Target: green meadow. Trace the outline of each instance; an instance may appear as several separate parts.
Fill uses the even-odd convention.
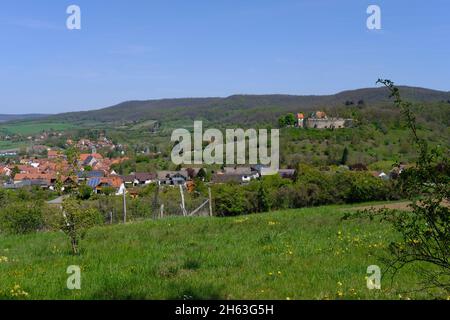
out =
[[[2,141],[0,139],[0,150],[8,150],[17,149],[21,147],[26,146],[26,143],[24,142],[3,141]]]
[[[326,206],[317,208],[311,208],[225,218],[188,218],[178,217],[101,227],[90,230],[81,244],[83,250],[79,256],[71,256],[68,239],[61,233],[42,233],[19,236],[0,237],[0,298],[5,299],[285,299],[423,299],[446,298],[441,292],[420,290],[419,277],[413,267],[404,268],[394,279],[389,274],[383,274],[380,290],[367,290],[367,266],[379,265],[383,273],[386,267],[379,258],[386,254],[386,247],[396,236],[387,225],[360,219],[346,220],[340,219],[351,206]],[[81,269],[81,290],[69,290],[66,286],[68,275],[66,271],[69,265],[78,265]]]
[[[69,129],[74,128],[74,125],[68,123],[58,122],[38,122],[36,121],[28,122],[21,122],[13,123],[15,122],[10,122],[6,124],[0,124],[0,130],[4,131],[10,134],[15,134],[28,135],[37,134],[43,131],[48,131],[52,130],[57,131],[63,131]]]

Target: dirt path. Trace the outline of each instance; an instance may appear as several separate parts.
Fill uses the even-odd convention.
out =
[[[351,208],[351,210],[357,210],[376,209],[381,209],[385,208],[389,209],[406,210],[411,210],[410,206],[409,208],[410,201],[406,201],[404,202],[400,202],[383,204],[375,205],[364,206],[356,207]]]
[[[356,207],[351,208],[351,210],[357,210],[376,209],[381,209],[385,208],[390,209],[405,210],[411,210],[411,207],[408,206],[412,203],[409,201],[402,201],[404,202],[386,203],[387,204],[372,205]],[[444,201],[442,204],[445,206],[450,207],[450,202]]]

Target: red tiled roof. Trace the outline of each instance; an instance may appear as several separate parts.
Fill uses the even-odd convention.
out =
[[[98,160],[103,159],[103,156],[101,154],[95,153],[93,154],[80,154],[79,159],[84,162],[89,156],[93,156],[94,158]]]
[[[47,181],[51,180],[56,179],[56,175],[52,174],[38,174],[40,173],[34,174],[22,174],[18,173],[20,174],[16,174],[14,178],[15,181],[32,180],[47,180]]]
[[[50,150],[47,152],[47,156],[50,157],[56,157],[60,154],[59,153],[58,151]]]
[[[113,176],[111,177],[101,178],[100,181],[102,183],[108,184],[115,188],[120,188],[123,182],[122,178],[121,178],[117,176]]]

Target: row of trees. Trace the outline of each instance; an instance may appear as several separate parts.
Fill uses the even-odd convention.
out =
[[[331,204],[355,203],[359,202],[401,199],[402,191],[397,186],[397,182],[393,180],[383,180],[366,172],[345,171],[341,172],[322,171],[307,165],[299,165],[294,180],[284,179],[276,175],[253,181],[249,185],[229,184],[217,185],[213,187],[215,214],[222,216],[230,216],[275,210],[306,207]]]

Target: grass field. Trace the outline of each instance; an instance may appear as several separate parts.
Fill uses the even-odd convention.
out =
[[[329,206],[323,207],[226,218],[168,218],[163,220],[139,222],[92,229],[82,243],[82,254],[76,257],[70,255],[68,241],[62,233],[33,234],[24,236],[0,237],[0,298],[53,299],[371,299],[443,298],[442,293],[417,291],[419,279],[415,271],[409,267],[401,271],[393,281],[386,275],[382,280],[382,290],[368,290],[366,286],[367,266],[375,264],[385,269],[379,258],[394,235],[386,225],[362,220],[341,221],[346,206]],[[68,265],[79,265],[82,271],[81,290],[70,291],[66,287]]]
[[[30,135],[39,133],[43,131],[47,131],[51,130],[60,131],[66,130],[74,127],[73,125],[68,123],[50,122],[45,122],[33,121],[31,122],[22,122],[14,123],[0,124],[0,129],[9,133],[12,134]]]
[[[5,141],[1,141],[0,139],[0,150],[6,150],[19,149],[19,148],[27,145],[26,142],[19,142]]]

